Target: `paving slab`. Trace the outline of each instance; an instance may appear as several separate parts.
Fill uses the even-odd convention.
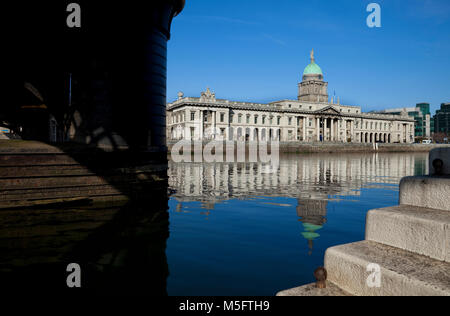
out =
[[[327,281],[327,287],[324,289],[320,289],[316,287],[315,283],[310,284],[295,288],[279,292],[276,296],[340,296],[338,297],[347,296],[351,296],[350,294],[344,291],[332,283]]]

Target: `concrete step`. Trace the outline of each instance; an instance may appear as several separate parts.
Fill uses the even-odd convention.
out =
[[[328,280],[350,294],[361,296],[450,296],[450,263],[440,261],[397,248],[370,241],[361,242],[339,246],[328,249],[325,256],[325,266],[328,272]],[[380,269],[380,287],[370,287],[368,282],[371,278],[373,270],[368,272],[369,264],[378,264]]]
[[[282,291],[276,294],[276,296],[320,296],[353,296],[348,293],[344,291],[332,283],[327,281],[327,287],[324,289],[318,289],[314,283],[299,287],[287,290]]]
[[[450,212],[447,211],[402,205],[400,206],[372,210],[368,212],[366,227],[366,240],[373,241],[406,250],[435,259],[443,261],[450,262]]]
[[[422,176],[424,177],[407,177],[402,179],[400,185],[400,205],[407,205],[435,209],[450,211],[450,205],[449,201],[450,193],[450,176],[432,177]]]

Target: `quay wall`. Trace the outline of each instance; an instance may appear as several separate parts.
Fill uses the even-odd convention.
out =
[[[375,152],[429,152],[434,149],[439,148],[450,148],[450,144],[384,144],[380,143],[375,145],[373,144],[361,144],[339,143],[311,143],[289,142],[280,142],[280,152],[287,153],[355,153],[362,152],[360,153]],[[171,153],[172,149],[176,143],[172,142],[167,144],[168,145],[169,153]],[[226,146],[230,146],[229,143],[222,143],[223,145],[224,153]],[[246,144],[246,150],[248,153],[249,144],[253,144],[250,142]],[[193,143],[190,147],[192,152],[195,152]],[[204,141],[203,145],[203,149],[209,143]],[[236,142],[234,142],[234,150],[236,150]],[[221,142],[217,142],[216,145],[219,146]],[[270,148],[270,142],[268,147]]]

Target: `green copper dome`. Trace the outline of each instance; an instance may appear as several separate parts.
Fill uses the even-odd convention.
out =
[[[313,62],[307,66],[304,71],[303,75],[316,74],[324,75],[323,74],[321,69],[317,64]]]
[[[321,68],[315,63],[314,52],[312,49],[310,57],[311,58],[311,62],[305,69],[303,75],[323,75]]]

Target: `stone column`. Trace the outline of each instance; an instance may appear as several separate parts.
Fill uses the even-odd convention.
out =
[[[336,132],[335,139],[336,137],[336,142],[339,142],[340,140],[340,124],[339,126],[340,122],[339,119],[336,119]]]
[[[408,132],[407,125],[403,125],[404,135],[404,140],[403,140],[406,144],[408,137]]]
[[[405,135],[405,129],[403,124],[401,124],[400,136],[401,140],[400,138],[400,143],[404,143]]]
[[[341,139],[341,141],[346,142],[347,128],[347,122],[344,118],[342,122],[343,122],[344,129],[343,127],[343,138],[345,139]]]
[[[325,118],[324,121],[324,141],[328,140],[328,134],[329,136],[328,129],[328,118]]]
[[[350,122],[350,128],[351,132],[350,133],[351,141],[353,144],[354,140],[354,122],[352,119]]]
[[[204,113],[201,109],[199,112],[200,123],[199,124],[199,139],[197,140],[203,140],[204,133],[203,129],[204,125],[203,122],[204,124]]]
[[[334,142],[334,133],[335,135],[334,131],[335,133],[334,128],[334,120],[332,117],[331,122],[331,141]]]
[[[216,139],[216,116],[217,112],[216,111],[212,111],[212,125],[213,139]]]
[[[337,125],[337,141],[339,141],[340,142],[342,138],[341,135],[341,122],[339,118],[336,123]]]
[[[307,132],[306,134],[307,123],[307,118],[305,117],[303,117],[303,142],[307,142],[306,141]]]
[[[316,118],[316,140],[319,141],[320,141],[320,118]]]
[[[338,141],[339,133],[339,122],[337,118],[334,123],[335,123],[335,131],[334,129],[335,137],[335,141]]]

